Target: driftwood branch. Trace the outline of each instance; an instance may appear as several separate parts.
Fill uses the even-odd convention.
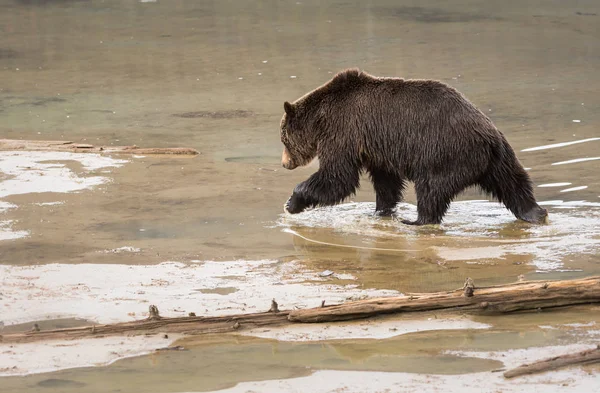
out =
[[[574,365],[579,365],[590,364],[600,362],[600,346],[593,349],[584,351],[577,353],[554,357],[529,364],[525,364],[504,373],[504,377],[508,378],[512,378],[520,376],[549,371]]]
[[[22,140],[0,139],[0,151],[51,151],[85,153],[127,154],[166,155],[196,155],[200,153],[196,150],[191,148],[184,148],[180,147],[174,148],[141,148],[137,146],[95,146],[90,144],[76,143],[69,141],[46,141]]]
[[[115,324],[51,330],[31,331],[0,336],[0,342],[24,342],[55,339],[72,339],[112,335],[158,333],[181,333],[194,334],[227,332],[240,329],[268,326],[280,326],[293,323],[311,322],[317,323],[367,318],[383,314],[444,310],[449,312],[492,313],[507,313],[528,310],[534,310],[590,303],[600,303],[600,276],[581,279],[556,281],[522,282],[513,284],[483,288],[477,288],[472,280],[467,280],[467,285],[455,291],[423,294],[412,294],[404,296],[372,299],[350,302],[338,305],[325,305],[323,301],[319,307],[292,311],[279,310],[277,304],[273,299],[269,312],[215,317],[199,317],[192,314],[187,317],[169,318],[161,317],[156,306],[151,306],[149,319]]]

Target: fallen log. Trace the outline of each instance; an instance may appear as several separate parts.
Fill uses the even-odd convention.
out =
[[[120,323],[48,330],[45,331],[35,327],[30,331],[21,333],[14,333],[0,336],[0,343],[19,343],[48,340],[67,340],[120,335],[132,335],[166,333],[202,334],[213,333],[222,333],[234,331],[243,328],[253,328],[265,326],[277,326],[289,324],[287,312],[269,312],[213,317],[200,317],[194,316],[170,318],[159,317],[157,306],[150,306],[150,317],[146,319]]]
[[[581,279],[554,281],[521,282],[513,284],[479,288],[469,279],[464,287],[450,292],[429,293],[363,300],[327,306],[323,302],[321,307],[289,311],[279,311],[277,303],[273,300],[269,312],[211,317],[194,316],[171,318],[160,317],[156,308],[151,305],[149,319],[113,324],[51,330],[46,331],[37,329],[23,333],[14,333],[0,336],[0,342],[14,343],[56,339],[72,339],[114,335],[160,333],[175,333],[196,334],[229,332],[234,330],[268,326],[279,326],[295,323],[319,323],[368,318],[384,314],[431,311],[437,311],[498,314],[530,310],[536,310],[592,303],[600,303],[600,275]]]
[[[316,308],[291,311],[288,317],[290,321],[308,323],[340,321],[370,317],[375,315],[404,312],[430,311],[443,309],[464,312],[505,313],[528,310],[533,310],[590,303],[600,302],[600,277],[596,276],[582,279],[539,282],[522,282],[513,284],[483,288],[475,288],[472,282],[469,278],[464,288],[456,291],[372,299],[332,306],[324,308]]]
[[[0,151],[51,151],[83,153],[120,154],[171,155],[197,155],[200,153],[196,149],[179,147],[173,148],[141,148],[135,145],[129,146],[95,146],[90,144],[76,143],[69,141],[14,140],[8,139],[0,139]]]
[[[510,378],[549,371],[574,365],[580,365],[596,363],[600,362],[600,345],[596,348],[573,354],[564,355],[551,358],[535,362],[531,364],[525,364],[513,369],[507,371],[503,374],[505,378]]]

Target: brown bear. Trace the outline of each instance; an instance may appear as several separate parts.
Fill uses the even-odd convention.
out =
[[[407,180],[413,182],[416,190],[418,218],[413,222],[402,220],[406,225],[440,224],[454,197],[470,186],[477,186],[500,201],[519,219],[533,223],[545,223],[548,212],[538,205],[534,197],[531,180],[504,136],[485,115],[457,90],[441,82],[432,80],[406,80],[399,78],[376,77],[355,69],[340,72],[324,85],[308,93],[293,103],[284,102],[285,113],[281,121],[281,140],[284,145],[282,165],[289,170],[306,165],[318,155],[320,168],[309,179],[297,185],[285,206],[285,210],[293,215],[310,207],[336,205],[357,191],[361,172],[368,171],[376,193],[376,215],[387,216],[394,214],[394,207],[401,201]]]

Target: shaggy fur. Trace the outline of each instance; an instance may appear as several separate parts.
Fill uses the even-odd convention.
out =
[[[384,216],[393,214],[396,204],[401,201],[407,180],[414,182],[417,196],[418,217],[416,221],[403,223],[419,225],[440,223],[454,197],[468,187],[476,185],[503,203],[517,218],[534,223],[543,223],[548,213],[536,203],[530,179],[504,136],[482,112],[456,90],[438,81],[375,77],[351,68],[338,74],[331,81],[300,98],[292,104],[284,102],[285,113],[281,121],[281,140],[285,147],[282,163],[288,170],[305,165],[318,156],[321,168],[305,181],[297,185],[284,208],[290,213],[298,213],[309,207],[335,205],[356,192],[362,170],[368,171],[376,193],[376,213]]]

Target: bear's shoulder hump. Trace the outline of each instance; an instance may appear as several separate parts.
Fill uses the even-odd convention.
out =
[[[331,84],[340,85],[345,84],[349,82],[355,82],[363,78],[366,75],[357,68],[344,69],[346,70],[341,71],[334,76],[331,81]]]

